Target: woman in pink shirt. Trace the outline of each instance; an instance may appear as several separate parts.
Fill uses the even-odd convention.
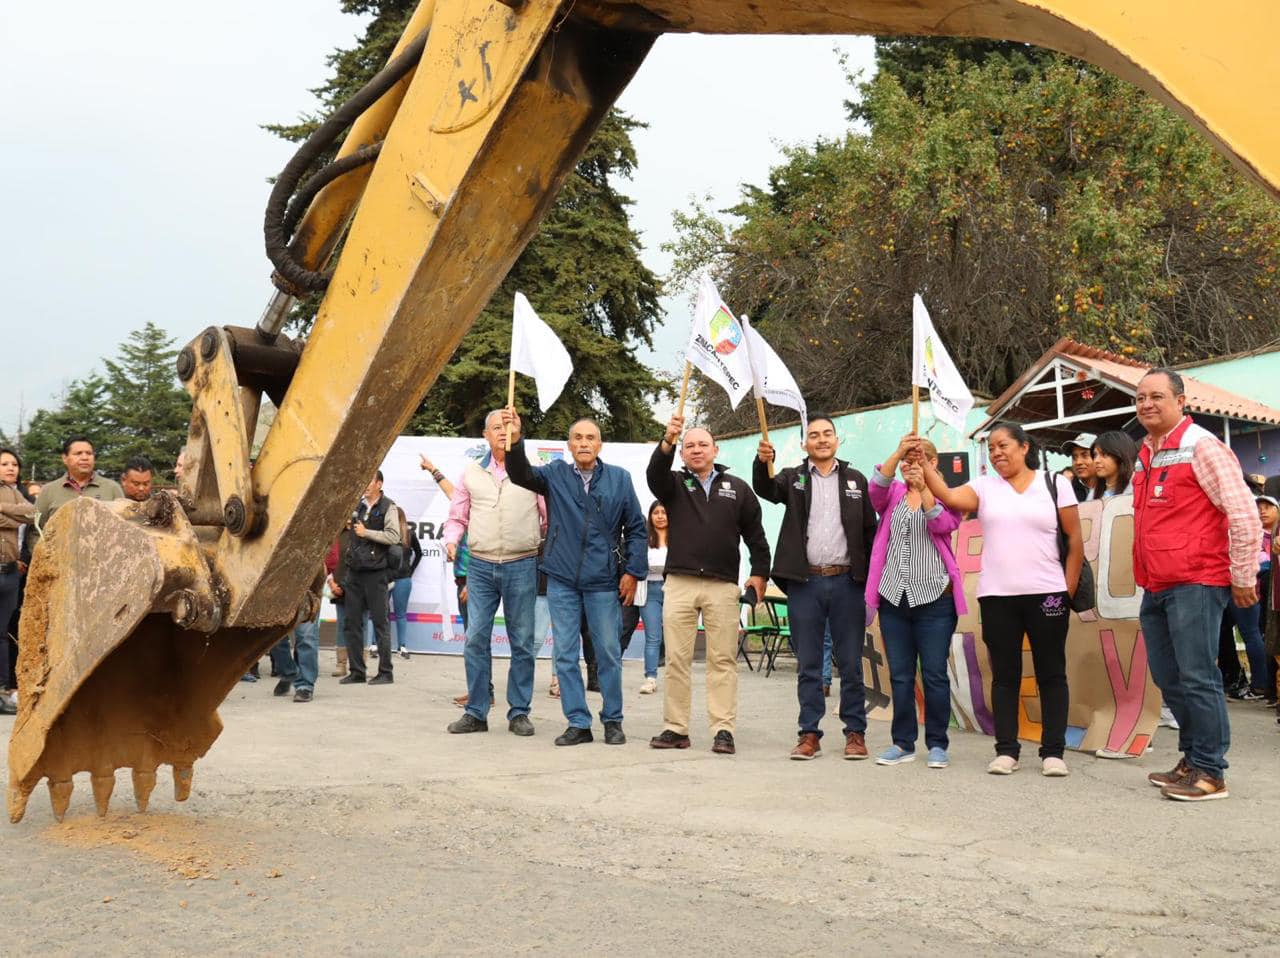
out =
[[[1055,778],[1069,774],[1063,758],[1068,709],[1065,647],[1070,618],[1070,597],[1078,585],[1084,554],[1076,497],[1069,482],[1059,475],[1038,471],[1039,452],[1021,426],[1002,422],[989,433],[988,452],[995,474],[980,476],[958,489],[949,489],[934,465],[919,452],[913,455],[923,462],[927,486],[940,503],[961,513],[976,512],[983,530],[983,549],[978,594],[982,617],[982,638],[988,649],[992,672],[992,711],[996,728],[996,757],[988,767],[989,773],[1007,775],[1017,770],[1020,747],[1018,736],[1024,636],[1029,639],[1040,698],[1042,731],[1041,748],[1042,774]],[[1065,567],[1060,557],[1058,534],[1059,521],[1070,542]]]

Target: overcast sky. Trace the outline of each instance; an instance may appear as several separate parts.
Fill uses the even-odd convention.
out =
[[[229,0],[201,7],[145,0],[122,4],[71,0],[58,4],[56,23],[40,4],[0,3],[0,85],[7,106],[0,128],[0,180],[6,184],[6,228],[0,236],[0,286],[8,303],[0,312],[0,428],[12,433],[24,404],[28,417],[36,407],[55,405],[67,383],[92,371],[133,330],[152,320],[184,343],[209,324],[254,325],[271,291],[260,233],[269,177],[280,170],[294,148],[259,129],[262,123],[289,121],[316,105],[308,90],[328,75],[324,57],[335,47],[353,45],[363,21],[339,13],[337,0]],[[646,262],[661,274],[669,263],[658,247],[672,236],[671,212],[708,192],[723,206],[734,201],[740,182],[761,182],[780,157],[779,146],[839,134],[845,127],[842,103],[848,92],[834,48],[871,72],[872,47],[868,38],[667,36],[660,39],[620,105],[651,126],[635,136],[640,161],[637,177],[623,188],[637,201],[632,216],[646,243]],[[683,299],[668,299],[671,314],[651,359],[658,368],[675,368],[687,334],[688,310]]]

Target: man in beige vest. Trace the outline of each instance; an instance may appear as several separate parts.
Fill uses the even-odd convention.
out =
[[[467,577],[468,610],[464,659],[469,695],[463,716],[447,727],[454,734],[488,731],[492,663],[491,638],[497,607],[502,602],[510,650],[507,690],[509,732],[530,737],[535,731],[530,716],[536,656],[534,625],[538,578],[537,558],[546,527],[546,509],[543,497],[511,483],[506,470],[505,430],[500,409],[487,414],[484,433],[490,451],[480,460],[468,464],[457,481],[443,538],[448,557],[453,561],[460,538],[466,533],[470,555]]]

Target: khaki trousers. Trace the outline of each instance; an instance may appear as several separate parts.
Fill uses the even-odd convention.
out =
[[[666,674],[664,704],[664,728],[688,736],[691,707],[691,669],[700,612],[706,636],[707,652],[706,686],[707,708],[712,734],[722,731],[734,732],[737,702],[737,658],[739,623],[739,590],[737,584],[696,576],[672,574],[666,577],[663,598],[663,628],[666,647]]]

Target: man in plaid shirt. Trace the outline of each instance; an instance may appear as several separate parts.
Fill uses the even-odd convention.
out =
[[[1221,677],[1216,661],[1219,625],[1228,600],[1245,609],[1257,602],[1256,581],[1262,530],[1256,509],[1236,457],[1227,446],[1184,413],[1185,394],[1181,377],[1173,370],[1158,368],[1149,371],[1138,384],[1135,400],[1137,417],[1148,433],[1139,452],[1140,470],[1134,475],[1134,570],[1136,583],[1144,589],[1140,615],[1151,673],[1179,724],[1180,762],[1171,772],[1149,774],[1148,778],[1166,797],[1181,801],[1198,801],[1228,797],[1225,775],[1229,728]]]

